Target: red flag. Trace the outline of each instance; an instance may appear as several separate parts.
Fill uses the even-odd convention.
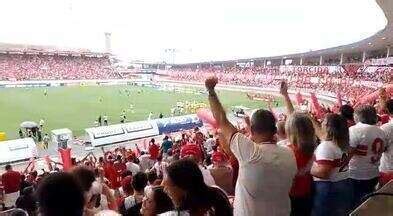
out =
[[[298,106],[302,104],[303,102],[304,101],[300,92],[297,92],[296,97],[296,101]]]
[[[138,146],[139,145],[136,145],[134,151],[135,156],[138,157],[141,155],[141,152]]]
[[[197,113],[198,118],[204,123],[206,123],[210,125],[214,128],[218,128],[218,123],[214,117],[210,109],[204,108],[202,108],[198,110]]]
[[[71,150],[70,148],[64,149],[60,148],[59,150],[60,156],[62,160],[63,164],[63,170],[65,171],[69,170],[72,166],[71,157]]]
[[[315,93],[311,93],[310,96],[313,110],[314,110],[316,115],[317,115],[318,118],[321,118],[323,114],[322,109],[316,96]]]

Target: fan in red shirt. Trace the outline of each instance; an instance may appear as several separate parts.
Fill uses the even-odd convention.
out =
[[[116,172],[116,181],[120,184],[115,184],[119,186],[120,186],[121,180],[122,180],[122,176],[123,172],[127,169],[126,164],[123,162],[122,157],[121,155],[118,155],[115,162],[113,163],[113,167]]]
[[[132,180],[132,176],[126,176],[121,182],[121,186],[124,194],[122,196],[118,197],[117,201],[117,205],[120,206],[123,204],[125,198],[132,195],[134,191],[132,185],[131,186]]]
[[[5,203],[4,201],[6,207],[13,207],[15,204],[15,202],[19,195],[20,186],[21,182],[21,175],[19,172],[13,171],[11,165],[6,165],[5,170],[6,168],[6,171],[1,177],[2,184],[4,188],[5,197],[4,199]]]
[[[118,176],[116,169],[115,170],[113,156],[112,152],[105,152],[103,148],[102,149],[102,150],[104,154],[103,160],[103,164],[104,176],[108,179],[110,183],[110,187],[114,189],[120,187],[120,183],[121,179]]]
[[[155,140],[153,137],[149,143],[149,149],[150,159],[155,160],[158,158],[160,149],[158,145],[155,144]]]
[[[311,192],[313,179],[310,173],[313,161],[313,155],[316,144],[316,136],[312,121],[307,114],[301,113],[294,113],[287,119],[286,126],[286,131],[290,145],[289,146],[293,151],[296,161],[298,171],[295,177],[289,194],[291,199],[291,215],[310,215],[312,204],[312,199]]]
[[[205,141],[204,135],[199,131],[199,128],[195,128],[194,130],[195,134],[195,136],[194,140],[197,145],[202,146],[204,141]]]
[[[202,152],[199,145],[189,143],[181,147],[180,153],[180,157],[182,158],[188,156],[193,156],[198,161],[200,161],[202,157]]]

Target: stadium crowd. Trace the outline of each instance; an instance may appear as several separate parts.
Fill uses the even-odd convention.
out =
[[[327,67],[314,67],[310,69],[300,67],[285,66],[281,67],[275,66],[230,67],[217,67],[213,66],[209,67],[204,67],[194,69],[188,68],[174,68],[167,73],[171,79],[186,81],[204,81],[206,78],[214,75],[218,77],[221,83],[236,85],[240,85],[277,88],[283,78],[288,80],[291,84],[291,88],[303,91],[314,91],[331,93],[335,94],[340,91],[348,100],[355,100],[363,95],[368,94],[376,90],[375,86],[364,82],[366,81],[382,83],[388,83],[393,81],[393,73],[391,69],[387,69],[377,70],[372,73],[365,70],[347,70],[343,68],[339,70],[330,71]]]
[[[63,56],[59,55],[39,55],[5,54],[0,54],[0,80],[9,80],[13,81],[30,80],[65,80],[88,79],[103,79],[118,78],[111,67],[111,65],[108,58],[102,57]]]
[[[281,215],[346,215],[363,201],[364,197],[393,178],[393,101],[386,91],[381,89],[378,104],[370,104],[359,106],[355,110],[348,104],[342,105],[338,113],[326,112],[322,115],[296,110],[289,98],[286,81],[279,84],[286,108],[285,116],[279,119],[270,111],[262,109],[255,110],[250,117],[245,118],[245,127],[238,128],[229,121],[215,90],[219,77],[210,77],[205,80],[210,107],[218,126],[205,135],[200,129],[184,132],[178,137],[171,135],[165,136],[160,144],[153,139],[149,143],[148,148],[140,150],[136,145],[134,149],[117,148],[113,151],[103,151],[103,156],[88,155],[79,161],[74,158],[70,169],[64,170],[60,169],[61,165],[47,159],[49,170],[35,170],[33,160],[22,174],[13,170],[11,165],[6,165],[6,172],[1,176],[5,192],[5,206],[9,208],[17,207],[32,215],[55,216],[104,215],[193,215],[215,215],[219,216],[232,215],[242,216]]]

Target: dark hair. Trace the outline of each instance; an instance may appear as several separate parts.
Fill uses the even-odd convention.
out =
[[[158,177],[156,172],[153,170],[152,170],[148,172],[147,175],[148,182],[151,184],[153,184]]]
[[[149,141],[154,144],[155,143],[155,139],[153,138]]]
[[[5,167],[5,171],[6,169],[7,171],[12,169],[12,166],[9,164],[8,163]]]
[[[208,166],[212,164],[212,159],[211,155],[207,155],[205,158],[204,163],[205,161],[205,166]]]
[[[139,191],[143,191],[147,184],[147,177],[145,173],[143,172],[138,172],[133,176],[132,185],[134,190]]]
[[[30,171],[30,175],[32,175],[35,179],[38,175],[38,172],[35,170],[31,172]]]
[[[124,178],[128,176],[132,176],[132,172],[130,170],[126,170],[121,173],[121,177]]]
[[[386,111],[391,115],[393,115],[393,99],[390,99],[386,101],[385,104]]]
[[[174,162],[167,167],[167,176],[171,179],[172,183],[186,192],[186,196],[185,197],[180,205],[179,210],[188,210],[192,213],[195,212],[206,211],[214,210],[211,215],[218,215],[222,216],[233,215],[232,209],[228,199],[225,194],[219,189],[214,187],[210,187],[205,184],[202,173],[197,164],[193,160],[185,158]]]
[[[74,167],[75,166],[77,165],[77,161],[75,157],[72,157],[71,159],[71,163]]]
[[[286,120],[285,129],[286,133],[291,144],[296,146],[302,153],[309,156],[313,155],[316,145],[316,141],[315,130],[313,124],[311,120],[307,115],[303,113],[296,112],[289,116],[290,117]]]
[[[71,171],[71,173],[79,183],[84,191],[89,191],[92,185],[92,184],[95,180],[95,172],[82,166],[78,166]]]
[[[327,114],[325,118],[324,125],[326,132],[326,140],[331,141],[333,141],[341,150],[346,151],[349,145],[349,130],[346,122],[344,118],[341,116],[337,114]]]
[[[347,105],[342,105],[340,108],[340,112],[341,116],[345,118],[347,120],[354,120],[354,110],[352,106],[345,104]]]
[[[170,211],[174,209],[174,206],[170,198],[164,191],[163,187],[161,186],[154,186],[153,188],[152,186],[153,198],[156,204],[154,214],[156,215],[164,213]]]
[[[42,180],[37,192],[37,196],[40,207],[41,212],[43,216],[83,216],[84,200],[84,196],[82,188],[78,182],[71,174],[62,172],[64,173],[54,173],[49,175]]]
[[[163,140],[168,140],[170,138],[166,135]]]
[[[364,124],[374,125],[378,122],[378,118],[376,109],[372,106],[368,105],[362,105],[358,107],[355,112],[357,121],[358,121]]]
[[[123,178],[122,182],[122,186],[123,190],[126,194],[132,194],[134,190],[133,191],[132,182],[132,176],[128,176],[124,178]]]
[[[251,131],[258,134],[264,134],[269,133],[273,135],[277,132],[276,121],[275,117],[274,116],[271,112],[267,110],[260,109],[256,111],[252,114],[251,121]]]

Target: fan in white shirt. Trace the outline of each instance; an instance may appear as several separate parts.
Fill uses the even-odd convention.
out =
[[[385,150],[386,140],[385,132],[377,126],[378,119],[376,109],[372,106],[368,105],[364,105],[357,108],[355,112],[355,120],[357,124],[349,128],[350,136],[350,154],[353,155],[349,163],[349,174],[352,181],[354,192],[354,206],[359,205],[362,197],[374,191],[379,179],[379,170],[380,158]]]
[[[324,181],[337,182],[348,178],[349,174],[347,165],[344,160],[342,159],[346,157],[346,153],[341,150],[336,144],[331,141],[322,141],[317,147],[314,154],[315,154],[315,163],[320,164],[325,164],[334,167],[330,174],[328,178],[321,179],[323,178],[314,177],[314,181]]]
[[[209,93],[209,101],[212,113],[220,128],[222,134],[220,144],[225,150],[233,153],[239,162],[239,174],[236,185],[234,207],[234,215],[238,216],[281,215],[290,215],[290,202],[288,194],[294,177],[297,171],[295,158],[290,149],[276,145],[275,138],[277,130],[275,116],[269,111],[260,109],[254,112],[250,119],[251,139],[238,132],[236,128],[230,123],[214,89],[218,81],[217,77],[212,77],[205,80],[205,85]]]
[[[385,184],[390,181],[393,177],[393,99],[391,99],[385,102],[385,106],[387,111],[390,115],[390,121],[387,123],[381,126],[381,128],[385,133],[387,141],[386,140],[385,150],[382,155],[380,164],[379,168],[381,176],[380,179],[380,184]]]
[[[327,114],[321,124],[314,120],[314,126],[317,132],[318,137],[323,140],[314,152],[315,156],[315,161],[312,166],[310,174],[314,176],[314,187],[312,215],[348,215],[352,207],[352,199],[353,195],[352,184],[349,178],[348,166],[349,158],[347,152],[349,144],[349,132],[346,121],[341,115],[335,114]]]
[[[360,122],[355,125],[349,128],[350,134],[350,146],[355,153],[351,159],[349,164],[350,178],[360,180],[366,180],[374,178],[379,176],[379,172],[378,168],[384,147],[386,143],[385,132],[376,125],[372,125],[366,124]]]
[[[133,161],[128,161],[126,164],[127,171],[128,169],[132,174],[133,175],[134,175],[140,171],[141,171],[140,168],[141,167],[137,164],[132,162]]]
[[[213,149],[212,149],[215,144],[216,146],[216,142],[214,138],[213,139],[213,135],[209,135],[209,138],[205,141],[204,146],[206,150],[207,153],[211,153]]]

